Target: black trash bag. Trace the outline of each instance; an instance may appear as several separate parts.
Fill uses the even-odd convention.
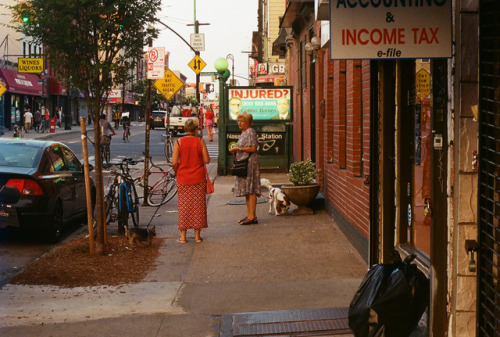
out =
[[[373,265],[368,272],[350,303],[348,318],[349,326],[356,337],[407,337],[416,328],[421,317],[429,303],[430,282],[423,273],[411,262],[415,259],[415,255],[410,255],[402,262],[399,254],[395,254],[396,262],[392,264]]]

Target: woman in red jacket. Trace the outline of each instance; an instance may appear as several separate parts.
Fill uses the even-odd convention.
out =
[[[191,118],[186,121],[184,128],[187,135],[177,140],[174,146],[172,161],[173,168],[176,173],[178,194],[178,226],[181,236],[176,240],[181,243],[187,243],[186,235],[188,229],[195,229],[195,241],[200,242],[203,240],[200,235],[201,229],[207,227],[206,184],[206,170],[205,165],[209,163],[210,159],[206,145],[203,139],[196,136],[199,125],[196,118]]]

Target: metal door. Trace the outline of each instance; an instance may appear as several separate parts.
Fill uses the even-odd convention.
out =
[[[500,336],[500,34],[500,9],[497,0],[481,0],[480,5],[480,78],[479,126],[480,130],[479,144],[479,232],[478,289],[477,336]]]

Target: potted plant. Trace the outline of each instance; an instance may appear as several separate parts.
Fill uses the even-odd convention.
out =
[[[292,164],[290,167],[288,175],[289,181],[294,185],[283,185],[280,189],[285,193],[292,203],[296,204],[299,207],[291,213],[294,215],[313,214],[313,210],[308,207],[316,197],[319,191],[320,186],[315,180],[320,170],[316,169],[316,164],[310,160],[312,159],[307,159],[307,160]]]

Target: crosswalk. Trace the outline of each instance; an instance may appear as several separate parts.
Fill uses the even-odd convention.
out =
[[[213,143],[209,142],[206,143],[208,152],[211,159],[218,158],[218,144]]]

